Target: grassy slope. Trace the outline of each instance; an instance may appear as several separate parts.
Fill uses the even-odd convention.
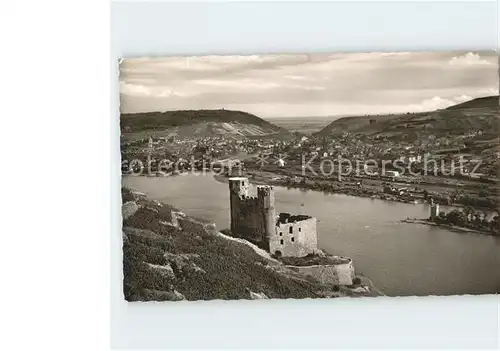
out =
[[[172,207],[165,205],[160,206],[155,202],[135,199],[128,190],[124,190],[123,195],[124,203],[134,199],[142,206],[133,216],[124,221],[124,232],[127,233],[124,242],[124,290],[125,298],[130,301],[143,300],[170,300],[175,299],[172,294],[174,290],[184,295],[187,300],[238,299],[246,299],[250,298],[247,288],[252,291],[265,294],[270,298],[302,298],[323,296],[325,288],[315,280],[303,277],[295,277],[287,273],[281,273],[267,260],[257,254],[247,245],[224,239],[218,236],[208,236],[202,232],[184,231],[160,224],[160,221],[170,221],[170,211]],[[174,264],[165,257],[165,253],[172,254],[196,254],[181,265]],[[162,273],[161,269],[152,268],[147,264],[170,265],[175,273],[175,277]],[[138,231],[130,228],[143,229]]]

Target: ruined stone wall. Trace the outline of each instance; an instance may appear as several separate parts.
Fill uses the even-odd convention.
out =
[[[353,265],[351,260],[347,263],[332,265],[324,265],[302,266],[286,266],[293,270],[302,274],[309,275],[315,278],[321,282],[325,284],[342,285],[352,285],[355,274]]]
[[[335,265],[334,266],[337,272],[339,279],[339,284],[342,285],[351,285],[353,284],[353,280],[355,277],[355,272],[352,260],[348,260],[350,261],[348,263]]]
[[[281,223],[276,226],[276,234],[269,239],[269,249],[272,254],[277,254],[285,257],[290,256],[297,257],[301,257],[314,252],[317,248],[317,239],[316,218],[311,218],[291,223]]]

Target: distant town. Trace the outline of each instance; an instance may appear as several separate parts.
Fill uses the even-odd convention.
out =
[[[429,128],[419,129],[416,134],[411,134],[411,126],[407,123],[403,126],[404,136],[389,132],[371,133],[337,130],[333,133],[320,132],[310,135],[293,131],[286,133],[262,137],[229,134],[204,136],[196,135],[181,137],[175,134],[158,137],[153,136],[135,140],[124,140],[122,144],[122,170],[124,174],[159,175],[170,175],[197,169],[209,168],[223,171],[225,176],[248,176],[251,181],[361,196],[367,196],[403,202],[423,202],[432,197],[433,201],[446,205],[470,206],[479,209],[496,209],[498,205],[498,170],[500,166],[499,138],[492,131],[479,128],[468,128],[465,133],[438,133]],[[372,118],[367,123],[368,127],[383,123]]]

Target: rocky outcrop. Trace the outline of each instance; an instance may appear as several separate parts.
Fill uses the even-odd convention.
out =
[[[199,267],[193,260],[201,258],[198,254],[173,254],[166,252],[165,257],[172,267],[174,272],[176,272],[175,276],[180,279],[182,279],[187,275],[195,273],[199,273],[203,274],[207,272]]]
[[[249,293],[251,299],[253,300],[266,299],[270,299],[263,293],[256,293],[248,289],[247,289]]]
[[[217,235],[216,225],[212,222],[207,222],[188,217],[187,216],[183,217],[178,216],[177,219],[180,228],[184,231],[192,235],[198,235],[202,237],[213,236]]]
[[[143,200],[147,200],[147,198],[146,194],[143,193],[138,191],[132,190],[131,192],[134,197],[134,198]]]
[[[123,227],[123,234],[124,240],[131,241],[149,245],[156,245],[164,247],[166,245],[172,242],[171,238],[167,237],[168,236],[158,234],[150,230],[146,229],[141,229],[129,227]]]
[[[139,207],[136,202],[132,201],[128,201],[122,205],[122,216],[125,221],[127,219],[136,213],[139,208]]]
[[[182,212],[178,211],[171,211],[171,225],[175,226],[176,227],[180,227],[179,220],[179,219],[183,219],[187,216]]]
[[[175,279],[176,277],[172,268],[170,264],[163,265],[159,265],[148,263],[147,262],[148,267],[159,272],[164,276],[171,279]]]
[[[144,295],[145,301],[179,301],[186,300],[185,296],[179,292],[175,290],[171,291],[166,291],[150,289],[144,289]]]

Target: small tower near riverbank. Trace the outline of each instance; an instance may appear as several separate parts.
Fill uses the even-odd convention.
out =
[[[430,214],[429,219],[432,220],[436,219],[439,215],[439,204],[435,203],[434,203],[433,199],[431,199],[430,204]]]

